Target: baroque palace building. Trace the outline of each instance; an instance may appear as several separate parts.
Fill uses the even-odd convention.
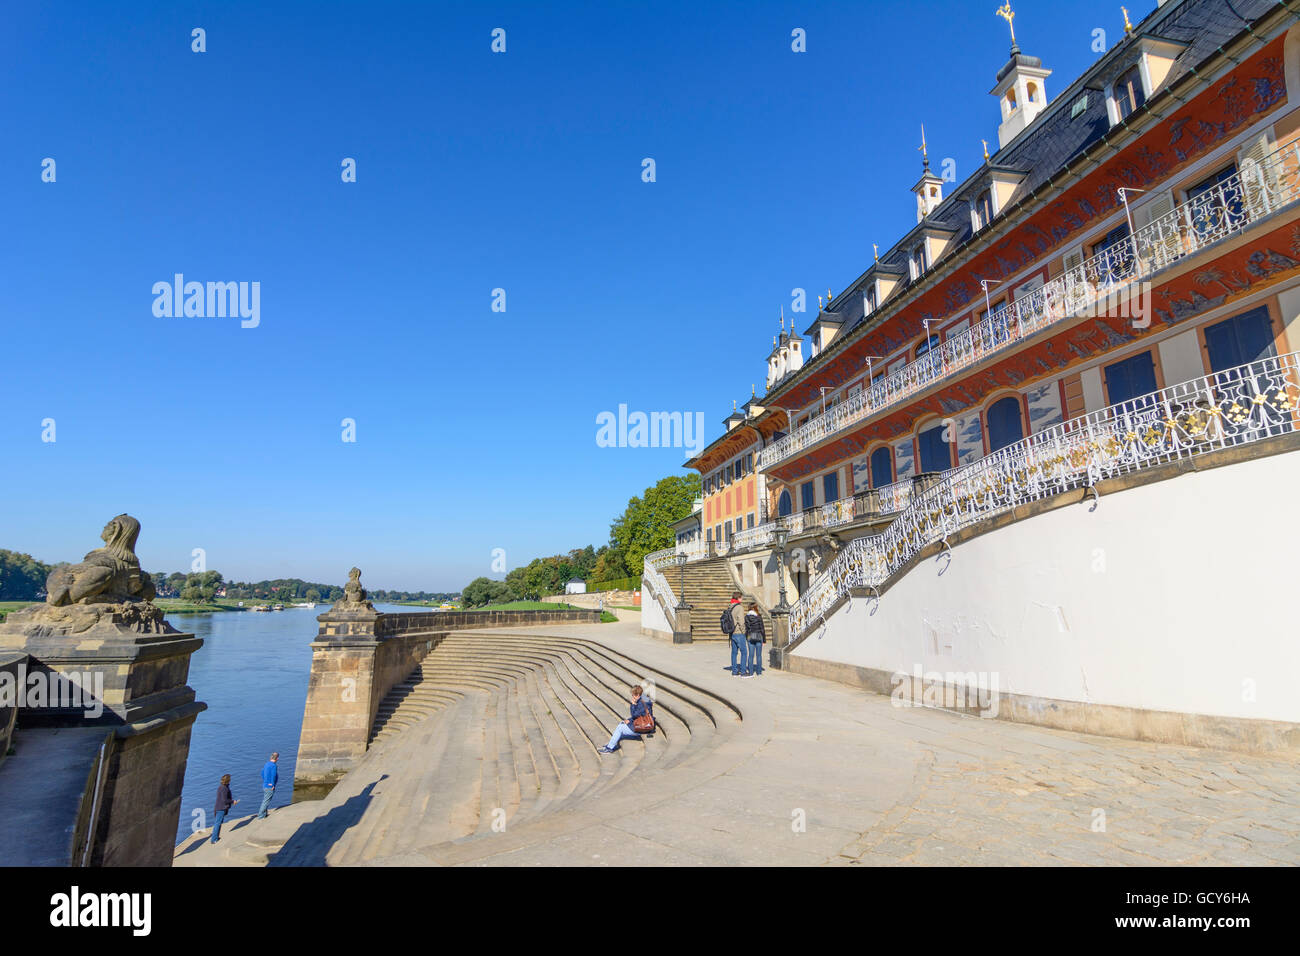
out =
[[[1300,745],[1295,698],[1246,705],[1240,681],[1263,681],[1282,663],[1300,673],[1295,647],[1272,646],[1289,615],[1233,659],[1222,644],[1243,639],[1209,627],[1266,627],[1277,604],[1261,579],[1239,591],[1225,577],[1199,576],[1187,561],[1226,571],[1273,560],[1257,537],[1300,528],[1295,489],[1275,485],[1300,473],[1293,461],[1300,312],[1300,14],[1273,0],[1168,0],[1126,31],[1121,41],[1052,97],[1053,73],[1015,42],[989,90],[998,103],[997,148],[965,182],[948,184],[924,160],[914,192],[917,223],[834,297],[829,293],[802,334],[783,318],[768,361],[765,390],[726,417],[722,433],[686,465],[704,477],[698,531],[679,536],[677,547],[647,557],[642,622],[648,631],[681,633],[693,581],[722,573],[780,618],[777,665],[852,680],[890,693],[889,675],[919,668],[1000,673],[1012,716],[1124,734],[1183,739],[1214,733]],[[1192,600],[1212,603],[1214,612],[1186,615],[1186,641],[1169,630],[1185,617],[1147,618],[1150,610]],[[717,638],[714,608],[695,609],[694,638]],[[1150,714],[1179,714],[1176,734]],[[1198,686],[1226,671],[1232,686]],[[1141,676],[1121,676],[1117,653]]]

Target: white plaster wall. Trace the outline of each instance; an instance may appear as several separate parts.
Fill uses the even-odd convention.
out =
[[[1081,386],[1084,398],[1086,411],[1090,413],[1106,407],[1100,368],[1094,367],[1081,371],[1080,376]]]
[[[1170,385],[1199,378],[1205,374],[1205,367],[1202,361],[1200,343],[1195,329],[1189,329],[1159,343],[1158,347],[1165,384]]]
[[[1281,318],[1284,326],[1287,348],[1293,350],[1300,350],[1300,286],[1279,292],[1278,296]]]
[[[1300,722],[1300,609],[1298,602],[1296,547],[1300,529],[1300,451],[1165,480],[1103,497],[1096,511],[1081,503],[1022,521],[956,546],[946,570],[933,557],[911,571],[876,603],[872,598],[855,598],[794,650],[793,654],[891,671],[996,672],[999,692],[1145,709]]]
[[[672,633],[673,629],[656,598],[643,579],[641,591],[642,595],[641,604],[641,627],[664,632]]]

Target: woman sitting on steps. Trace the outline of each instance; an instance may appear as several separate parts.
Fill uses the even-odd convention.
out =
[[[654,728],[653,705],[651,697],[644,693],[641,684],[631,687],[629,692],[631,703],[629,720],[618,723],[608,744],[597,752],[603,755],[617,752],[622,738],[633,738],[640,739],[641,734],[653,732]]]

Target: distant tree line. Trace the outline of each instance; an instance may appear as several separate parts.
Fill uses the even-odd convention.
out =
[[[223,595],[227,600],[247,600],[275,603],[337,601],[343,597],[343,587],[294,578],[244,582],[227,582],[220,571],[155,573],[150,574],[158,597],[181,599],[191,603],[210,604]],[[45,579],[56,565],[46,564],[27,554],[0,549],[0,601],[43,600]],[[439,603],[455,600],[460,596],[453,592],[375,590],[369,592],[370,599],[383,602],[425,601]]]
[[[43,598],[46,578],[55,565],[48,565],[27,554],[0,549],[0,600],[6,601],[39,600]]]
[[[626,508],[611,524],[609,542],[596,549],[591,545],[560,555],[535,558],[528,564],[508,572],[503,581],[478,576],[462,590],[462,601],[467,608],[520,600],[538,600],[544,596],[563,593],[568,582],[575,579],[596,583],[642,575],[645,554],[671,546],[676,542],[672,524],[689,515],[701,489],[700,475],[694,474],[665,477],[638,496],[630,499]]]

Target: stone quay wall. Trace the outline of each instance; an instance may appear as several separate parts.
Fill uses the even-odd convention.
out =
[[[541,598],[542,602],[569,604],[586,609],[596,609],[603,605],[607,609],[613,606],[639,606],[641,602],[641,592],[629,590],[612,590],[610,591],[546,596]]]
[[[421,629],[442,630],[457,630],[494,627],[529,626],[543,624],[599,623],[599,612],[593,609],[565,610],[501,610],[479,611],[439,611],[416,613],[383,614],[385,634],[399,634]]]
[[[433,611],[389,614],[366,610],[329,611],[317,618],[320,628],[312,645],[313,659],[294,778],[295,800],[317,798],[327,793],[367,750],[378,708],[389,691],[408,677],[449,631],[513,626],[600,622],[598,610]]]

